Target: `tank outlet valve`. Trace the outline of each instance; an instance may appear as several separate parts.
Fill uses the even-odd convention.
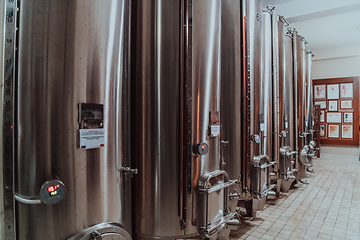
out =
[[[205,143],[200,143],[194,146],[194,152],[200,155],[204,155],[208,153],[209,149],[208,145]]]
[[[255,134],[256,135],[252,135],[251,138],[251,142],[260,143],[260,136]]]
[[[123,167],[118,170],[122,173],[126,175],[130,175],[132,178],[134,174],[136,174],[134,175],[138,174],[138,169],[132,169],[129,167]]]

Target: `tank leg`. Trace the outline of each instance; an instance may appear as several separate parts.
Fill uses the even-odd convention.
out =
[[[230,239],[229,235],[230,237],[230,231],[231,231],[230,227],[226,226],[226,228],[222,229],[217,235],[217,240],[228,240]]]
[[[253,199],[249,201],[245,201],[245,207],[247,214],[248,217],[256,217],[256,215],[258,207],[257,204],[259,202],[254,199]]]

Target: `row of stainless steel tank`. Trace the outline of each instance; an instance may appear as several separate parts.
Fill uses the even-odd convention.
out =
[[[0,2],[1,36],[1,126],[0,239],[117,239],[122,240],[179,239],[199,235],[206,239],[229,239],[230,225],[238,225],[239,207],[243,202],[250,216],[263,208],[266,199],[269,195],[288,190],[295,179],[299,181],[306,177],[306,169],[311,165],[315,148],[311,141],[312,117],[311,52],[306,52],[305,39],[292,30],[288,30],[286,20],[276,14],[272,7],[263,12],[260,0],[165,0],[159,1],[137,0],[108,0],[26,1],[13,0]]]

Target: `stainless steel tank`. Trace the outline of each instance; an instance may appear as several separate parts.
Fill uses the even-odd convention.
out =
[[[297,178],[301,179],[306,177],[306,169],[307,161],[306,156],[308,147],[306,141],[306,137],[307,133],[306,128],[306,90],[306,49],[305,47],[306,41],[297,31],[293,31],[293,42],[294,64],[294,77],[295,95],[296,117],[297,126],[296,127],[296,141],[298,142],[296,150],[298,152],[297,171]]]
[[[221,4],[221,0],[172,1],[174,0],[158,1],[136,0],[134,4],[134,18],[136,22],[134,33],[134,51],[135,59],[133,71],[135,84],[133,90],[134,122],[133,126],[134,134],[134,157],[139,173],[135,178],[134,194],[135,230],[136,239],[176,239],[201,234],[203,238],[214,238],[236,214],[228,212],[228,187],[234,184],[225,171],[220,170],[220,90]]]
[[[242,135],[244,124],[243,117],[245,113],[243,106],[244,99],[242,95],[243,80],[243,66],[244,62],[242,57],[243,53],[241,48],[243,27],[245,21],[241,16],[241,2],[236,0],[222,0],[221,31],[221,92],[220,96],[221,142],[221,168],[229,174],[230,179],[237,179],[239,184],[229,187],[229,194],[230,202],[229,206],[232,211],[235,211],[239,200],[247,199],[251,199],[250,192],[245,190],[247,182],[247,176],[246,171],[248,162],[242,156],[245,149],[243,148]]]
[[[274,78],[274,98],[275,118],[274,116],[275,126],[274,132],[275,134],[275,146],[278,144],[278,174],[281,181],[280,187],[281,191],[286,192],[288,191],[294,179],[295,167],[295,161],[294,156],[296,152],[295,149],[295,125],[294,116],[293,75],[292,37],[288,31],[288,24],[285,18],[274,13],[273,14],[273,36],[274,42],[273,46]]]
[[[250,163],[250,189],[253,199],[251,203],[246,203],[248,212],[252,215],[255,215],[257,210],[262,210],[264,206],[267,194],[275,186],[271,186],[269,176],[270,172],[269,168],[274,164],[271,151],[271,143],[272,123],[271,98],[272,100],[271,87],[272,78],[271,80],[270,67],[262,70],[262,63],[263,59],[269,59],[271,54],[268,40],[271,45],[271,36],[266,34],[264,43],[267,47],[263,52],[262,45],[262,20],[268,25],[272,23],[270,16],[263,18],[261,6],[261,1],[255,0],[243,2],[245,26],[244,30],[245,42],[244,49],[246,67],[244,68],[245,74],[243,96],[248,97],[247,102],[248,106],[245,111],[246,112],[245,121],[248,127],[247,131],[244,134],[244,141],[248,141],[249,152],[245,149],[247,161]]]
[[[130,178],[131,180],[129,137],[129,71],[130,1],[120,0],[91,1],[87,0],[53,1],[23,1],[19,6],[18,39],[18,58],[14,91],[15,133],[14,141],[15,191],[16,239],[91,239],[96,238],[131,239],[131,205]]]
[[[308,50],[307,53],[307,57],[306,61],[307,61],[306,67],[306,71],[307,93],[306,115],[307,123],[307,134],[308,132],[307,138],[307,142],[309,146],[309,154],[308,156],[309,164],[312,165],[315,154],[317,150],[316,143],[313,139],[313,131],[314,133],[313,127],[314,123],[313,116],[313,95],[312,74],[312,57],[314,57],[314,55],[312,51]]]

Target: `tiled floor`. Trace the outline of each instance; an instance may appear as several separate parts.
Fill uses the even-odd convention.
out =
[[[249,218],[243,220],[239,231],[233,232],[231,239],[245,239],[249,240],[258,239],[335,239],[360,239],[360,163],[358,154],[346,155],[341,155],[341,150],[346,152],[346,149],[339,149],[339,154],[322,154],[321,159],[315,159],[313,169],[317,172],[309,174],[308,185],[299,183],[292,188],[288,193],[282,193],[279,199],[267,201],[265,210],[258,213],[257,217],[253,219]]]

